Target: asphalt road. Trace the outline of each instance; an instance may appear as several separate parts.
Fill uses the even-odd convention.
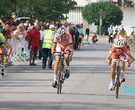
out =
[[[110,81],[110,67],[105,62],[105,58],[108,54],[109,48],[110,50],[111,45],[106,43],[102,44],[103,43],[96,43],[98,44],[83,45],[80,51],[75,51],[71,64],[70,68],[71,74],[70,78],[65,81],[63,85],[62,94],[58,95],[56,93],[56,89],[51,86],[53,79],[53,70],[45,69],[41,69],[41,60],[37,60],[36,62],[39,66],[28,66],[29,62],[8,67],[6,71],[7,73],[4,78],[0,79],[0,110],[135,110],[135,93],[125,93],[123,88],[128,87],[135,88],[135,61],[130,68],[126,68],[125,77],[126,75],[126,82],[121,85],[119,97],[117,100],[115,97],[115,91],[110,92],[108,88]],[[135,51],[134,47],[131,47],[131,52],[135,58],[134,51]]]

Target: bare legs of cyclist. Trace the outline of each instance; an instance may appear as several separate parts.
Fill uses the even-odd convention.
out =
[[[55,56],[55,60],[54,71],[54,81],[52,85],[54,87],[58,86],[57,85],[57,83],[56,76],[57,78],[58,69],[60,61],[61,56]],[[69,67],[70,63],[70,55],[66,54],[65,55],[66,69],[67,67],[65,76],[67,79],[70,75]]]
[[[110,92],[111,91],[114,90],[115,76],[116,66],[116,62],[114,60],[111,65],[111,81],[109,87]],[[123,81],[124,83],[125,79],[124,74],[123,74],[125,70],[125,62],[123,61],[121,61],[121,81]],[[126,57],[127,56],[123,55],[122,54],[121,59],[125,60],[123,59],[126,59]]]

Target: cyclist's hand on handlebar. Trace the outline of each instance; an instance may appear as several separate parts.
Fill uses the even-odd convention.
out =
[[[127,67],[130,67],[130,63],[127,63]]]
[[[51,51],[52,55],[53,54],[56,52],[53,48]]]
[[[111,60],[109,58],[107,61],[108,65],[111,65]]]
[[[108,65],[111,65],[111,61],[110,62],[109,60]]]
[[[6,59],[7,62],[9,60],[9,56],[7,56]]]
[[[6,62],[7,61],[9,60],[9,56],[5,56],[4,58]]]

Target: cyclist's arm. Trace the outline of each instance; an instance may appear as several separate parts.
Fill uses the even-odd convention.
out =
[[[129,64],[131,64],[134,60],[133,56],[129,53],[130,54],[126,54],[128,55],[130,59]]]
[[[109,54],[105,60],[105,62],[109,64],[110,66],[111,63],[110,59],[112,54]]]
[[[55,51],[57,44],[58,43],[53,43],[53,48],[52,46],[51,53],[53,54]]]
[[[73,44],[70,44],[69,46],[71,51],[71,55],[73,55],[74,50],[73,49]]]
[[[8,49],[7,56],[10,56],[12,49],[13,48],[9,45],[8,41],[5,45]]]

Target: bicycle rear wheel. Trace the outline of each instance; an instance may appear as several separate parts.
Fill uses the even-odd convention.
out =
[[[61,77],[62,68],[60,67],[58,74],[58,78],[57,87],[57,94],[60,94],[62,90],[62,80],[61,82],[62,77],[61,79],[62,75]]]

